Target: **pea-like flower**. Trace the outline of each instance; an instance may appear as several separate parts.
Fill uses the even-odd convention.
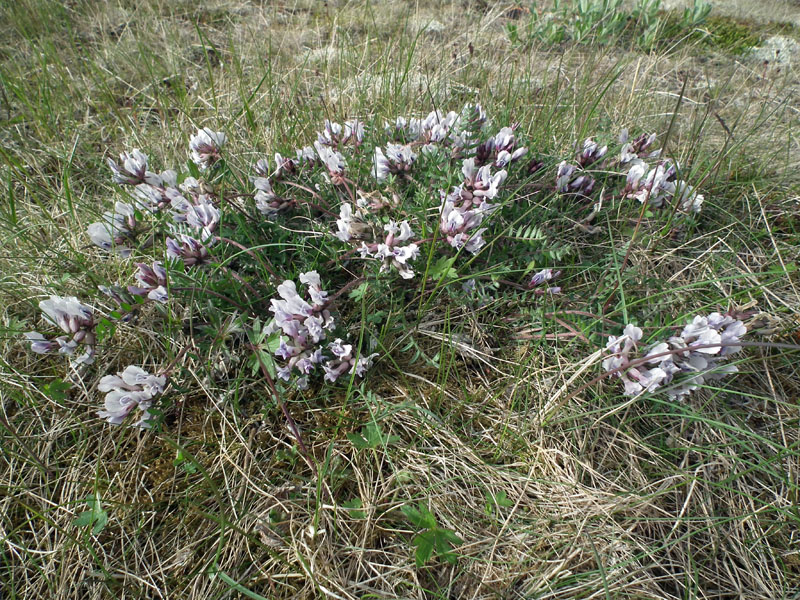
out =
[[[474,198],[490,200],[494,199],[497,195],[500,187],[506,179],[508,174],[506,170],[501,170],[492,175],[490,166],[486,165],[478,167],[474,158],[470,158],[463,161],[462,168],[462,173],[464,177],[464,182],[461,188],[462,192],[461,197],[465,200],[471,200]]]
[[[216,132],[206,127],[197,131],[190,139],[191,160],[201,169],[205,170],[217,162],[221,157],[221,149],[224,145],[227,139],[225,133],[221,132]]]
[[[369,231],[369,226],[364,222],[367,215],[365,208],[357,205],[355,211],[350,203],[344,202],[340,207],[340,212],[339,217],[336,222],[337,230],[335,235],[340,241],[347,242],[353,239],[360,239]]]
[[[636,160],[648,157],[653,158],[658,157],[661,153],[660,149],[653,151],[649,150],[657,137],[655,133],[649,134],[643,134],[631,142],[628,141],[629,137],[628,130],[624,128],[619,137],[620,144],[623,144],[620,154],[620,164],[626,164]]]
[[[419,255],[419,249],[416,243],[402,244],[414,236],[408,221],[404,221],[398,224],[393,219],[383,227],[387,235],[382,243],[367,244],[363,242],[360,251],[362,258],[370,257],[381,261],[381,272],[387,271],[392,267],[398,271],[403,279],[412,279],[415,274],[409,262],[417,259]]]
[[[677,166],[669,161],[664,161],[649,169],[643,161],[636,159],[631,162],[627,177],[626,192],[629,197],[637,199],[641,203],[646,202],[655,208],[663,208],[676,202],[679,210],[685,213],[692,212],[700,212],[704,199],[703,195],[697,193],[694,188],[684,181],[677,179]]]
[[[539,287],[556,278],[561,274],[561,270],[555,271],[548,268],[537,272],[532,278],[528,285],[528,289],[534,289],[534,293],[538,295],[551,294],[557,294],[561,292],[561,287]]]
[[[160,179],[158,175],[147,170],[148,164],[148,156],[137,149],[134,149],[130,152],[121,152],[119,164],[109,157],[107,163],[112,171],[112,180],[116,183],[124,185],[137,185],[143,183],[155,184],[160,183]]]
[[[105,409],[97,412],[98,416],[105,419],[111,424],[117,425],[121,424],[134,408],[138,408],[142,413],[139,419],[133,426],[146,428],[150,427],[149,421],[152,416],[149,411],[155,398],[164,392],[167,382],[166,376],[160,376],[152,375],[139,367],[131,365],[116,375],[105,375],[98,384],[98,391],[106,393],[104,405]]]
[[[378,181],[383,181],[390,175],[404,175],[411,170],[411,168],[417,158],[417,154],[413,152],[409,145],[402,145],[389,143],[386,147],[386,152],[385,156],[380,146],[376,147],[373,162],[373,174]]]
[[[144,263],[136,263],[137,269],[135,276],[138,286],[128,286],[127,290],[132,294],[144,297],[157,302],[166,302],[168,295],[166,288],[167,282],[167,273],[161,262],[153,262],[152,267]]]
[[[341,376],[347,374],[355,373],[358,377],[363,377],[366,372],[372,365],[374,360],[379,354],[375,353],[356,359],[352,344],[345,344],[342,339],[338,338],[327,346],[329,351],[333,354],[334,358],[325,362],[323,366],[325,373],[324,379],[330,382],[334,382]]]
[[[278,376],[289,382],[293,371],[299,372],[298,386],[304,388],[307,384],[307,376],[324,360],[319,344],[326,338],[326,331],[334,327],[334,320],[327,307],[328,303],[327,292],[322,289],[319,274],[315,271],[300,273],[300,282],[307,287],[308,301],[299,295],[296,284],[291,280],[286,280],[277,287],[279,298],[272,298],[270,310],[275,316],[268,326],[268,331],[282,331],[279,347],[275,351],[276,356],[287,362],[277,370]]]
[[[676,376],[683,375],[666,393],[673,398],[680,398],[699,388],[705,381],[717,379],[737,371],[736,365],[723,364],[727,357],[741,350],[740,339],[747,331],[745,325],[733,317],[715,312],[707,316],[697,316],[683,328],[680,334],[650,345],[646,351],[638,348],[643,334],[640,328],[628,324],[621,337],[610,337],[606,347],[610,354],[603,362],[603,368],[607,371],[616,371],[615,375],[623,381],[626,395],[636,395],[644,390],[651,391],[671,383]],[[631,365],[632,361],[637,361],[637,365]]]
[[[557,173],[556,186],[556,190],[560,193],[566,195],[574,195],[580,198],[588,198],[594,190],[595,184],[594,178],[584,172],[578,167],[569,164],[563,160],[559,165]]]
[[[256,189],[255,200],[257,210],[269,218],[275,217],[278,213],[287,209],[293,204],[291,200],[279,196],[274,192],[269,179],[265,177],[256,177],[251,180]]]
[[[116,253],[124,258],[130,256],[132,250],[127,244],[133,240],[137,226],[134,207],[129,204],[116,201],[114,211],[108,211],[103,214],[102,221],[90,224],[87,231],[91,240],[94,244],[107,251]]]
[[[341,184],[344,180],[344,171],[346,167],[346,163],[342,154],[334,150],[328,146],[316,141],[314,145],[320,160],[326,167],[331,178],[331,182],[337,185]]]
[[[176,239],[167,236],[166,243],[166,249],[167,257],[171,259],[180,260],[188,267],[204,264],[210,260],[210,255],[207,247],[200,241],[186,234],[180,233],[176,233]]]
[[[484,216],[496,210],[497,205],[490,205],[484,201],[479,204],[475,203],[475,197],[464,198],[464,187],[456,186],[452,193],[446,196],[442,193],[443,198],[440,215],[440,230],[450,245],[457,249],[463,248],[472,254],[477,254],[485,244],[482,234],[487,230],[481,226]],[[467,196],[472,196],[472,192],[467,192]]]
[[[578,153],[577,161],[581,168],[585,168],[603,159],[608,150],[608,146],[601,146],[591,138],[587,138],[583,143],[582,150]]]
[[[31,344],[31,350],[38,353],[45,353],[57,349],[60,353],[72,356],[80,344],[85,346],[85,353],[74,360],[78,363],[92,364],[94,357],[95,329],[94,312],[92,307],[83,304],[75,297],[61,297],[53,295],[50,299],[41,301],[38,305],[44,314],[45,320],[61,329],[68,336],[61,336],[50,341],[38,332],[29,332],[24,335]]]

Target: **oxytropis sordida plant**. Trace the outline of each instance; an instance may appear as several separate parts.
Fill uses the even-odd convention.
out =
[[[148,156],[136,148],[107,161],[121,197],[86,233],[100,250],[130,262],[133,283],[98,287],[114,308],[102,311],[76,298],[54,296],[39,303],[46,322],[63,335],[27,333],[33,352],[65,354],[84,371],[102,345],[97,340],[113,335],[115,321],[134,327],[133,314],[151,305],[176,314],[193,299],[244,331],[242,348],[254,355],[254,371],[264,374],[275,394],[364,377],[385,351],[378,333],[364,327],[353,300],[369,284],[389,298],[394,294],[418,295],[429,280],[457,265],[460,294],[474,294],[492,276],[492,245],[537,210],[529,198],[536,192],[589,221],[611,202],[645,205],[679,219],[700,212],[704,198],[682,178],[678,163],[660,155],[653,134],[631,138],[625,130],[611,148],[592,137],[582,141],[565,161],[541,156],[527,146],[517,125],[493,125],[479,105],[467,105],[460,113],[432,111],[424,117],[402,116],[378,126],[353,119],[341,124],[328,121],[310,145],[257,160],[251,168],[238,169],[225,153],[226,134],[204,127],[189,139],[190,158],[184,169],[153,171]],[[642,345],[642,331],[631,324],[608,344],[604,369],[620,378],[628,394],[665,387],[676,397],[687,393],[708,379],[735,370],[721,362],[734,351],[745,326],[734,318],[716,313],[697,319],[666,341]],[[167,390],[170,366],[152,374],[132,364],[115,375],[104,375],[97,388],[107,396],[99,415],[116,425],[138,408],[136,425],[149,426],[153,402]],[[559,295],[566,284],[556,264],[540,270],[516,256],[519,266],[503,267],[517,278],[515,289],[533,296]]]

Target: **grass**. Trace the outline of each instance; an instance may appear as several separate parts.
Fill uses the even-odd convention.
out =
[[[94,5],[29,0],[0,7],[0,296],[0,393],[3,440],[0,461],[0,580],[7,598],[792,598],[800,585],[797,351],[773,344],[797,344],[798,282],[797,73],[766,68],[697,41],[645,55],[631,48],[607,53],[590,44],[517,48],[507,39],[508,6],[488,3],[256,2],[105,2]],[[416,296],[367,294],[348,308],[354,334],[380,331],[385,355],[366,379],[284,398],[301,429],[316,470],[305,463],[263,381],[253,376],[234,331],[187,353],[178,365],[158,432],[110,427],[94,415],[103,402],[96,381],[132,362],[153,371],[175,358],[195,331],[224,329],[224,315],[208,311],[203,293],[189,294],[167,311],[148,306],[135,323],[119,323],[95,365],[81,373],[58,358],[30,354],[20,334],[42,325],[36,302],[50,294],[75,295],[107,311],[96,284],[129,280],[134,267],[90,246],[85,230],[121,194],[111,184],[104,158],[135,146],[147,151],[159,170],[185,161],[188,135],[200,125],[228,132],[230,160],[245,173],[258,156],[310,142],[324,119],[384,119],[480,101],[498,123],[517,122],[536,155],[552,168],[588,134],[612,140],[621,128],[657,133],[707,199],[700,216],[680,223],[652,214],[637,226],[638,208],[610,203],[590,234],[577,229],[571,207],[534,194],[520,223],[536,224],[564,253],[546,254],[553,244],[515,240],[508,255],[564,270],[564,296],[534,301],[500,285],[480,303],[466,304],[450,285],[429,284]],[[677,404],[660,395],[626,398],[611,378],[583,387],[601,373],[593,354],[632,320],[656,339],[669,327],[716,309],[747,311],[752,341],[768,343],[742,352],[738,374]],[[403,512],[422,503],[434,515],[436,527],[458,535],[454,564],[439,554],[417,567],[412,542],[422,529]],[[318,249],[291,232],[311,226],[300,222],[290,226],[264,250],[282,268]],[[354,444],[351,435],[381,430],[375,443]]]

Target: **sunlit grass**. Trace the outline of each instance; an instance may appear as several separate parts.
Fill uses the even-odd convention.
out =
[[[791,103],[796,74],[769,70],[690,44],[663,56],[582,47],[512,46],[507,36],[505,6],[386,3],[104,3],[100,9],[40,0],[0,8],[0,239],[3,430],[0,579],[9,598],[403,597],[432,598],[628,597],[633,598],[788,597],[800,584],[796,543],[799,461],[796,352],[785,348],[753,347],[737,355],[740,374],[676,404],[659,395],[627,398],[612,377],[577,391],[602,372],[589,358],[632,319],[655,339],[702,311],[746,310],[753,341],[796,344],[798,231],[797,114]],[[310,143],[326,118],[389,119],[478,101],[497,122],[516,122],[548,173],[589,134],[614,139],[621,128],[657,132],[706,199],[701,215],[682,223],[638,214],[610,202],[592,223],[595,234],[576,229],[567,206],[534,189],[510,236],[529,223],[570,248],[555,260],[536,240],[505,240],[496,251],[564,270],[565,298],[524,304],[515,290],[500,286],[477,309],[457,300],[462,280],[435,284],[408,303],[367,294],[342,319],[384,341],[382,362],[367,377],[284,399],[303,433],[315,471],[298,450],[276,403],[230,336],[188,352],[178,365],[157,433],[108,426],[94,414],[103,406],[98,379],[134,363],[154,372],[174,359],[194,334],[234,329],[222,313],[207,310],[208,276],[185,273],[189,293],[180,312],[148,306],[133,323],[119,323],[94,367],[79,375],[58,358],[30,354],[20,335],[42,325],[37,303],[52,294],[78,296],[106,313],[115,307],[96,290],[97,284],[130,283],[135,267],[90,245],[85,229],[120,197],[103,159],[136,146],[148,152],[158,170],[186,162],[189,135],[204,125],[229,134],[226,155],[239,173],[249,173],[257,157]],[[439,556],[417,569],[412,540],[419,530],[400,509],[421,503],[461,539],[454,565]],[[280,268],[295,270],[290,258],[318,247],[292,233],[293,225],[260,249]],[[380,442],[360,448],[348,437],[373,425],[383,433]],[[261,231],[242,221],[248,244],[261,242]],[[434,20],[445,26],[442,32],[419,29]]]

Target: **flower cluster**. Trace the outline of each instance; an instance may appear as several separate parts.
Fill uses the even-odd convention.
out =
[[[413,243],[403,244],[414,236],[410,226],[406,220],[398,224],[394,220],[390,220],[384,227],[386,234],[384,242],[369,244],[363,241],[358,251],[362,258],[374,258],[381,262],[380,272],[388,271],[393,266],[403,279],[412,279],[415,273],[408,262],[418,258],[419,254],[418,244]]]
[[[412,151],[411,146],[389,143],[386,147],[386,154],[384,154],[380,146],[376,146],[373,164],[373,174],[379,182],[386,180],[389,175],[398,175],[405,176],[410,170],[417,158],[417,154]]]
[[[240,174],[222,158],[227,135],[204,127],[189,137],[190,172],[151,170],[147,155],[136,148],[108,161],[113,182],[124,187],[127,195],[87,229],[90,240],[102,249],[129,260],[136,267],[131,285],[98,286],[119,305],[110,318],[129,320],[139,304],[168,301],[168,266],[176,277],[188,277],[223,290],[225,282],[246,286],[247,306],[240,304],[236,294],[216,293],[215,307],[229,301],[240,311],[258,311],[258,304],[273,295],[274,283],[283,280],[274,266],[306,258],[309,244],[299,244],[273,263],[266,253],[293,245],[286,240],[298,230],[279,221],[284,216],[311,229],[318,239],[335,241],[314,248],[315,264],[335,264],[341,259],[354,279],[360,276],[353,265],[375,265],[390,277],[412,280],[422,247],[433,262],[454,251],[477,256],[486,246],[491,225],[523,223],[530,211],[524,200],[534,194],[592,199],[606,189],[587,222],[602,208],[603,198],[628,203],[632,198],[655,208],[673,206],[682,213],[699,212],[704,197],[679,178],[680,168],[654,150],[655,134],[629,139],[625,130],[616,146],[603,144],[600,137],[587,137],[565,161],[542,156],[525,159],[529,151],[516,124],[495,127],[479,105],[467,105],[459,112],[432,111],[423,117],[399,116],[380,131],[355,118],[340,124],[327,119],[312,144],[258,159],[250,174]],[[269,307],[274,317],[266,331],[275,335],[279,377],[305,389],[315,371],[330,383],[344,375],[363,376],[377,354],[361,355],[344,334],[337,335],[328,297],[315,270],[281,282]],[[628,394],[665,387],[679,373],[689,374],[677,385],[696,386],[722,368],[715,364],[728,354],[743,325],[716,313],[686,327],[681,335],[668,339],[662,358],[653,355],[661,346],[651,348],[646,361],[636,363],[642,332],[631,324],[624,335],[609,342],[606,368],[620,374]],[[40,303],[46,319],[66,334],[50,339],[35,331],[26,334],[33,351],[73,355],[81,344],[87,351],[76,360],[91,363],[96,339],[94,311],[71,297],[54,297]],[[100,389],[108,393],[102,417],[119,424],[135,404],[146,414],[152,398],[163,391],[165,380],[131,366],[118,375],[103,378]],[[561,287],[552,283],[562,271],[543,269],[516,287],[529,289],[532,295],[559,294]],[[262,229],[276,232],[275,244],[255,239]],[[458,277],[470,278],[463,265],[451,267]],[[238,238],[238,224],[251,224],[244,239]],[[192,274],[214,260],[221,268]],[[236,189],[236,183],[250,176],[250,189]],[[139,255],[144,249],[162,252],[146,259]],[[485,285],[471,278],[464,290]],[[547,169],[554,170],[542,180],[534,174]],[[492,291],[509,282],[496,278]],[[511,252],[507,256],[514,261],[522,252]],[[714,333],[724,342],[714,347]]]
[[[346,144],[360,145],[363,141],[365,129],[363,122],[356,119],[346,121],[343,126],[340,124],[326,119],[324,123],[324,127],[323,131],[318,133],[317,142],[322,145],[335,147]]]
[[[650,167],[639,159],[634,159],[628,172],[626,191],[628,197],[637,199],[640,203],[647,203],[655,208],[662,208],[670,204],[674,200],[678,202],[679,209],[685,213],[692,212],[699,213],[705,196],[697,193],[691,185],[677,178],[677,166],[669,161],[662,161],[654,167]]]
[[[594,190],[596,183],[594,177],[585,172],[581,167],[569,164],[563,160],[559,165],[556,177],[556,190],[563,195],[572,195],[584,199],[589,198]]]
[[[89,237],[94,244],[109,252],[115,252],[125,259],[130,256],[132,249],[128,244],[135,238],[137,226],[134,207],[130,204],[116,201],[114,211],[105,212],[101,222],[91,223],[88,228]]]
[[[128,286],[128,290],[131,294],[159,302],[166,302],[168,295],[166,288],[167,280],[167,273],[161,262],[156,261],[150,266],[144,263],[136,263],[137,269],[135,276],[138,286]]]
[[[486,141],[478,145],[475,151],[475,162],[480,166],[491,164],[498,168],[503,168],[525,156],[528,151],[526,147],[515,148],[516,142],[512,127],[503,127],[497,134]]]
[[[278,370],[279,377],[288,381],[294,369],[299,373],[298,386],[302,389],[307,387],[307,375],[324,360],[320,344],[326,337],[326,331],[334,326],[334,320],[327,308],[328,303],[326,291],[322,290],[319,276],[316,270],[300,274],[300,283],[306,285],[309,302],[299,295],[294,281],[286,280],[276,288],[280,298],[271,300],[270,311],[275,315],[268,328],[270,332],[281,331],[280,343],[274,354],[287,363]]]
[[[190,138],[190,147],[192,160],[199,168],[204,170],[209,168],[221,158],[221,149],[226,141],[226,135],[221,132],[215,132],[208,128],[202,128]]]
[[[152,405],[154,398],[162,393],[166,386],[167,380],[166,376],[152,375],[138,367],[132,365],[127,367],[116,375],[107,375],[101,378],[97,388],[101,392],[106,393],[104,405],[105,409],[97,412],[98,416],[105,419],[111,424],[120,425],[136,406],[142,413],[139,419],[133,426],[146,428],[150,426],[149,421],[152,415],[148,411]]]
[[[66,355],[73,356],[79,345],[83,345],[85,349],[84,353],[75,359],[76,363],[90,364],[94,361],[95,327],[94,312],[92,308],[79,302],[76,297],[61,297],[53,295],[50,299],[41,301],[39,306],[48,322],[59,327],[66,335],[49,340],[43,335],[37,332],[28,332],[24,335],[30,343],[32,352],[44,354],[54,350]]]
[[[301,297],[293,280],[285,280],[277,289],[280,298],[272,298],[270,310],[275,315],[267,329],[268,333],[281,331],[278,347],[273,354],[286,363],[277,369],[278,377],[289,382],[293,373],[297,374],[296,384],[299,389],[307,389],[310,375],[318,365],[322,365],[326,381],[334,382],[341,374],[354,372],[362,377],[377,354],[356,359],[352,346],[344,343],[338,338],[326,347],[331,355],[326,356],[323,342],[327,336],[327,332],[334,328],[335,322],[328,308],[328,293],[322,289],[319,275],[315,270],[300,274],[299,281],[307,287],[307,300]]]
[[[646,351],[639,348],[643,333],[641,329],[631,324],[627,325],[620,337],[611,336],[606,346],[609,356],[601,363],[606,372],[614,372],[623,382],[626,395],[635,395],[645,390],[652,391],[672,383],[674,376],[686,375],[665,391],[672,398],[684,397],[701,386],[706,381],[719,379],[728,374],[737,372],[737,366],[723,363],[726,358],[740,350],[740,338],[748,331],[742,322],[730,316],[715,312],[705,316],[697,316],[683,328],[680,334],[669,338],[666,342],[658,342],[649,346]]]
[[[334,358],[325,362],[323,366],[325,373],[324,380],[331,382],[335,382],[341,375],[353,373],[362,378],[372,365],[374,358],[378,356],[377,352],[364,357],[357,358],[352,345],[343,343],[342,338],[338,338],[327,346],[329,351],[333,354]]]
[[[536,273],[528,284],[528,288],[534,290],[535,295],[553,294],[557,294],[561,292],[561,287],[557,286],[544,286],[542,285],[558,277],[561,273],[561,271],[554,271],[548,268],[549,269],[544,269]]]

